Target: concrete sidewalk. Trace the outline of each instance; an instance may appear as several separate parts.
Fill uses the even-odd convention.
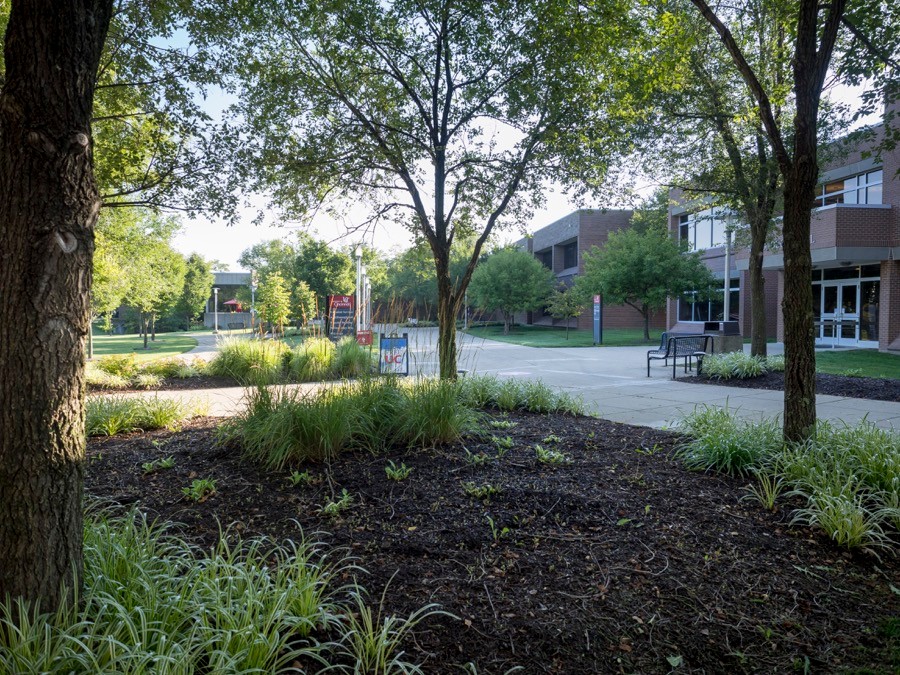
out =
[[[726,406],[741,417],[755,421],[783,414],[783,392],[712,385],[690,384],[679,365],[677,380],[671,380],[672,368],[653,361],[650,378],[646,377],[646,347],[552,348],[534,348],[474,338],[459,334],[459,367],[473,374],[535,379],[583,398],[589,411],[609,420],[659,428],[671,426],[698,405]],[[816,398],[819,419],[853,424],[865,418],[879,427],[900,429],[900,402],[886,402],[821,395]],[[184,399],[203,399],[209,402],[211,415],[231,416],[242,408],[244,389],[236,388],[158,393],[161,397]],[[436,329],[409,329],[411,371],[433,375],[437,368]],[[197,345],[187,356],[210,357],[216,348],[214,338]],[[770,345],[770,353],[782,353],[781,345]],[[320,385],[298,385],[308,389]]]

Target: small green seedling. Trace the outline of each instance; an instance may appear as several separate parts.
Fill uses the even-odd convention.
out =
[[[508,450],[514,447],[514,442],[511,436],[500,437],[496,436],[492,436],[492,441],[496,447],[500,450]]]
[[[542,443],[548,444],[553,443],[560,443],[562,439],[558,435],[552,434],[542,439]]]
[[[485,516],[490,528],[493,540],[497,542],[501,539],[509,535],[510,531],[511,531],[509,527],[498,528],[496,525],[494,520],[487,514]]]
[[[202,503],[212,496],[216,494],[216,481],[213,479],[195,479],[190,486],[182,489],[183,494],[191,501],[198,503]]]
[[[145,475],[151,474],[161,470],[165,470],[173,468],[175,463],[174,457],[170,456],[162,459],[146,462],[141,465]]]
[[[399,467],[391,460],[385,468],[385,471],[388,479],[396,481],[402,481],[409,477],[412,469],[406,466],[403,462]]]
[[[353,498],[345,488],[342,491],[340,499],[326,503],[321,510],[323,514],[330,517],[334,517],[349,508],[353,501]]]
[[[559,466],[569,464],[572,462],[571,458],[559,451],[552,449],[544,448],[540,445],[536,445],[535,450],[537,459],[539,462],[553,466]]]
[[[491,462],[492,458],[484,452],[472,453],[466,448],[466,462],[471,466],[482,466]]]
[[[501,488],[498,487],[491,484],[477,485],[473,482],[469,481],[462,484],[462,488],[466,495],[479,499],[486,499],[501,492]]]
[[[489,425],[495,429],[502,430],[508,430],[517,426],[518,423],[507,420],[491,420]]]
[[[288,480],[291,485],[295,487],[302,484],[304,485],[308,485],[314,482],[314,477],[307,471],[300,472],[295,470],[289,475]]]

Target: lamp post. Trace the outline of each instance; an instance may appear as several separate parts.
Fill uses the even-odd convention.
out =
[[[251,293],[250,321],[251,325],[251,335],[255,328],[255,293],[258,283],[258,279],[256,271],[254,269],[251,273],[250,287]]]
[[[216,334],[219,332],[218,325],[218,294],[219,290],[218,286],[213,288],[214,296],[214,320],[213,333]]]
[[[730,321],[730,281],[731,259],[732,238],[734,227],[734,222],[735,216],[733,212],[729,212],[728,216],[726,216],[726,222],[725,233],[726,237],[725,252],[724,292],[723,313],[723,317],[724,321]]]
[[[362,249],[361,245],[357,245],[355,253],[356,261],[356,292],[355,296],[356,304],[356,330],[357,334],[361,328],[360,305],[361,286],[362,280]]]
[[[371,284],[369,279],[367,277],[365,287],[365,330],[371,330]]]

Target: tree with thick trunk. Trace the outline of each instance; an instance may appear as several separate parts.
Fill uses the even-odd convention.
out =
[[[40,601],[42,610],[52,609],[73,596],[80,583],[82,564],[82,494],[84,443],[84,347],[89,324],[89,300],[94,227],[101,204],[93,177],[90,121],[97,68],[111,14],[112,0],[15,1],[12,5],[5,41],[5,76],[0,93],[0,283],[0,491],[0,595]]]
[[[234,158],[245,185],[270,193],[289,219],[307,220],[327,205],[344,210],[347,199],[367,206],[371,216],[354,227],[364,229],[387,217],[403,224],[431,249],[438,300],[440,377],[456,378],[456,320],[468,284],[486,242],[495,230],[522,221],[540,200],[544,181],[558,181],[577,189],[596,191],[604,184],[611,160],[629,143],[616,118],[614,73],[622,72],[629,58],[624,43],[636,26],[620,0],[593,0],[586,5],[568,0],[482,2],[478,0],[349,0],[300,6],[264,0],[224,12],[220,2],[198,0],[195,31],[219,49],[223,69],[232,73],[239,100],[235,112],[248,127]],[[464,272],[454,275],[450,267],[455,243],[463,239],[474,241]]]
[[[799,0],[794,11],[795,18],[792,63],[795,113],[791,148],[777,122],[769,94],[726,25],[704,0],[691,0],[701,14],[717,32],[758,105],[759,115],[784,180],[783,252],[784,256],[784,293],[782,305],[785,349],[784,436],[786,441],[802,441],[814,432],[816,419],[815,374],[811,273],[810,225],[814,191],[818,178],[818,140],[817,129],[820,99],[847,1],[837,0],[821,6],[816,0]]]

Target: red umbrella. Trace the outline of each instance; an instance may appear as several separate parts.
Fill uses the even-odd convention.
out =
[[[238,311],[242,311],[242,307],[240,302],[235,299],[233,299],[223,303],[224,305],[229,306],[234,306],[237,312]]]

